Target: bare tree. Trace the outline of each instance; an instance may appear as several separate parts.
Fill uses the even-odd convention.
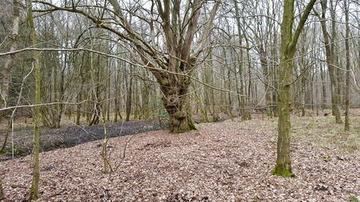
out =
[[[138,13],[123,9],[119,2],[115,0],[108,0],[113,9],[111,11],[107,6],[103,6],[103,13],[106,12],[112,19],[105,18],[104,15],[98,16],[94,16],[91,12],[87,12],[87,9],[83,9],[74,2],[69,6],[59,7],[53,4],[42,1],[36,1],[48,6],[48,10],[60,10],[72,12],[80,14],[88,18],[99,27],[107,30],[115,34],[133,46],[148,70],[152,72],[160,86],[163,96],[163,104],[170,116],[170,131],[175,132],[184,132],[195,128],[191,116],[186,107],[191,74],[197,65],[198,58],[203,51],[207,43],[207,38],[212,28],[212,23],[220,6],[220,1],[215,2],[207,20],[204,23],[202,35],[199,39],[197,44],[194,48],[194,38],[198,27],[200,27],[199,21],[202,10],[205,9],[206,1],[200,0],[189,1],[185,3],[178,1],[159,1],[161,0],[152,1],[151,7],[156,6],[158,15],[149,17],[145,16],[138,16]],[[137,32],[135,27],[127,18],[127,13],[140,18],[147,22],[156,23],[162,31],[164,42],[163,47],[151,45],[150,41]],[[143,11],[141,7],[137,10]],[[116,27],[111,24],[119,25]]]
[[[293,33],[294,13],[294,6],[295,0],[285,0],[284,2],[283,19],[281,27],[281,56],[279,73],[280,71],[279,95],[278,99],[279,109],[278,131],[277,152],[277,157],[275,169],[273,170],[273,174],[286,177],[290,177],[294,176],[291,169],[290,150],[290,131],[291,127],[290,118],[290,110],[291,106],[290,89],[293,82],[292,78],[294,57],[296,52],[296,46],[300,35],[307,19],[316,1],[317,0],[311,0],[307,5],[294,32]]]

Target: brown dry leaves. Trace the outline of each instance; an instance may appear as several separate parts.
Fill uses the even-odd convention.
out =
[[[244,122],[235,119],[220,123],[202,124],[198,126],[199,130],[185,134],[169,134],[165,131],[158,131],[145,133],[134,136],[129,143],[125,159],[121,161],[123,148],[129,137],[114,138],[109,141],[111,146],[112,163],[119,168],[112,174],[103,174],[102,169],[99,141],[85,144],[67,149],[63,149],[42,153],[41,158],[41,201],[348,201],[350,197],[360,195],[360,154],[359,150],[348,152],[338,149],[330,149],[312,144],[312,139],[304,135],[294,139],[292,146],[293,169],[297,177],[290,179],[272,176],[270,171],[274,167],[276,147],[276,120],[255,120]],[[7,198],[11,201],[19,201],[23,199],[30,186],[31,176],[31,156],[0,163],[0,169],[4,178],[4,186]],[[297,119],[294,128],[305,131],[307,124],[314,120],[308,119]],[[318,134],[306,134],[314,138]]]

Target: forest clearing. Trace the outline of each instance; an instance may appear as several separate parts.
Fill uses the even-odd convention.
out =
[[[356,126],[353,133],[344,133],[341,127],[333,127],[334,121],[329,117],[292,117],[293,125],[293,141],[292,145],[293,167],[296,177],[288,179],[274,176],[270,172],[276,158],[276,119],[257,119],[241,122],[238,118],[217,123],[204,123],[197,126],[199,130],[179,135],[172,135],[164,130],[156,131],[130,136],[111,138],[108,143],[111,165],[117,169],[112,172],[104,173],[100,141],[91,142],[70,148],[41,153],[41,168],[42,178],[40,182],[41,201],[348,201],[360,195],[360,139],[358,135],[360,126]],[[31,180],[31,155],[17,159],[0,163],[1,170],[5,170],[4,185],[9,201],[22,201],[26,196]],[[354,122],[360,123],[360,116],[356,115]],[[127,148],[123,157],[125,145]]]
[[[0,200],[5,201],[261,201],[303,201],[360,202],[360,0],[88,0],[0,0]]]

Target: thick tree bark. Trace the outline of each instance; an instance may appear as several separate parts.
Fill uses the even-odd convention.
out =
[[[184,78],[183,82],[173,82],[176,80],[173,80],[169,83],[160,85],[161,90],[163,94],[162,100],[165,108],[169,115],[169,128],[170,132],[176,133],[180,133],[196,129],[196,128],[192,119],[190,103],[188,98],[189,94],[189,90],[190,78]],[[169,79],[164,79],[163,81],[168,80]]]

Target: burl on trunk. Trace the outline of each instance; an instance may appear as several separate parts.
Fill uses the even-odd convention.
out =
[[[190,96],[188,94],[190,82],[190,78],[183,78],[181,79],[177,78],[172,78],[170,82],[169,79],[163,79],[168,82],[163,82],[160,86],[161,90],[163,94],[162,100],[165,108],[169,115],[169,128],[170,132],[176,133],[180,133],[188,131],[195,130],[196,129],[192,118],[191,108],[188,97]]]

